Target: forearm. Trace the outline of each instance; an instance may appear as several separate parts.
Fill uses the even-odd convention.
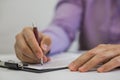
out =
[[[82,7],[78,6],[78,4],[70,3],[69,1],[61,4],[60,3],[56,10],[55,15],[51,24],[44,32],[45,34],[50,36],[52,40],[52,46],[51,44],[52,50],[51,48],[51,53],[56,53],[60,52],[65,51],[68,49],[75,37],[75,33],[76,33],[80,25],[81,16],[82,12]],[[64,1],[66,0],[62,0]]]
[[[55,26],[57,25],[52,25],[52,27],[44,31],[44,34],[50,36],[51,40],[52,40],[51,49],[51,54],[59,53],[64,51],[68,49],[71,43],[71,42],[68,37],[67,35],[61,28],[57,27]]]

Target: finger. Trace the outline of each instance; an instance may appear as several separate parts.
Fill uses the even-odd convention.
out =
[[[43,53],[40,47],[39,46],[39,45],[35,37],[32,29],[31,28],[29,29],[30,28],[26,28],[23,30],[23,34],[26,41],[29,46],[34,54],[40,59],[43,57]]]
[[[114,58],[99,68],[96,70],[99,72],[106,72],[114,69],[118,67],[120,67],[120,56],[118,56]]]
[[[44,56],[43,59],[44,59],[44,63],[45,63],[49,61],[50,61],[50,57],[48,57]]]
[[[77,69],[89,60],[89,59],[95,55],[96,54],[83,53],[85,54],[83,54],[80,56],[69,65],[69,69],[72,71],[74,71],[79,70]]]
[[[31,63],[39,63],[39,61],[35,59],[29,57],[21,53],[21,52],[16,46],[15,52],[16,50],[16,55],[20,61],[21,60],[22,62]]]
[[[106,52],[99,53],[86,63],[81,67],[80,66],[79,71],[84,72],[85,72],[95,67],[99,64],[105,61],[106,60],[110,59],[118,55],[118,53],[114,51],[104,51]]]
[[[42,38],[41,43],[42,44],[40,44],[42,49],[45,54],[50,50],[51,44],[51,40],[49,36],[44,35]]]
[[[29,47],[26,43],[22,34],[23,33],[21,33],[17,35],[16,38],[16,45],[17,47],[21,52],[22,53],[27,56],[33,59],[36,59],[37,58],[33,53]]]

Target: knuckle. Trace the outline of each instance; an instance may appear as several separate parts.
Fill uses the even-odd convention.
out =
[[[87,54],[90,56],[94,56],[95,54],[95,52],[92,52],[92,51]]]
[[[106,59],[108,57],[104,54],[98,53],[97,55],[98,59]]]

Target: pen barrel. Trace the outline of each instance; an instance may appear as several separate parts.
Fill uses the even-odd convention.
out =
[[[39,34],[36,26],[35,28],[33,25],[33,30],[37,43],[40,44],[41,40],[39,37]],[[42,57],[40,61],[40,62],[42,66],[44,62]],[[40,45],[39,44],[39,46],[40,46]]]
[[[38,43],[39,44],[40,44],[40,40],[39,35],[37,28],[38,27],[33,27],[33,31],[36,39]]]

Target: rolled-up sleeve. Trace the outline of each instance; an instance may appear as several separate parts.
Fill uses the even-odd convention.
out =
[[[82,19],[83,7],[82,0],[60,0],[57,5],[55,12],[55,14],[52,21],[50,25],[47,29],[43,31],[44,33],[45,34],[50,36],[52,40],[51,50],[51,54],[59,53],[67,50],[71,44],[75,37],[75,35],[77,31],[80,27],[80,23]]]

